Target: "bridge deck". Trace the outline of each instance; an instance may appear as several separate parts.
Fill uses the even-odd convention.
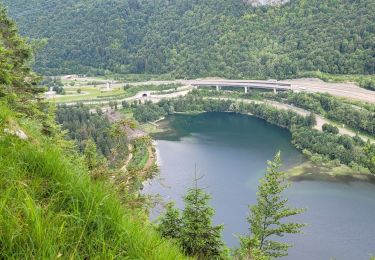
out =
[[[290,90],[292,86],[291,84],[287,83],[278,82],[250,81],[194,81],[190,83],[193,86],[202,87],[206,86],[227,87],[240,87],[259,88],[273,89],[286,90]]]

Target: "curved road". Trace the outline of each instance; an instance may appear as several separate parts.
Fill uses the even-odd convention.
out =
[[[240,102],[248,103],[267,104],[279,109],[290,110],[294,111],[295,112],[300,115],[305,116],[309,115],[311,113],[310,111],[293,106],[286,104],[274,101],[267,100],[265,101],[256,100],[242,99],[228,98],[224,98],[208,97],[208,99],[215,99],[230,100]],[[329,120],[319,115],[315,114],[314,114],[316,118],[316,124],[314,128],[320,131],[322,131],[322,126],[325,124],[329,124],[336,125],[336,124]],[[345,128],[338,126],[337,126],[339,130],[339,134],[344,135],[348,135],[352,137],[356,136],[357,134],[355,131]],[[357,135],[360,137],[365,141],[369,139],[371,143],[375,143],[375,140],[359,134]]]
[[[298,92],[319,93],[328,93],[335,96],[372,103],[375,104],[375,91],[368,90],[360,87],[352,83],[328,83],[316,78],[304,78],[300,79],[284,80],[278,82],[284,84],[291,84],[291,90]],[[270,80],[237,80],[215,79],[197,79],[195,80],[186,80],[164,81],[153,81],[133,83],[131,84],[142,85],[153,85],[180,83],[185,86],[202,85],[210,85],[214,86],[219,85],[236,85],[237,87],[244,86],[248,83],[258,82],[260,85],[265,84],[276,84],[276,89],[278,89],[277,82]],[[285,90],[285,86],[280,86],[279,89]]]
[[[258,82],[260,84],[276,84],[275,89],[285,90],[285,86],[278,87],[276,83],[288,84],[292,85],[290,89],[297,92],[319,93],[328,93],[332,95],[346,98],[351,99],[358,100],[375,104],[375,91],[368,90],[360,87],[354,84],[348,83],[328,83],[318,79],[303,78],[305,79],[282,80],[278,82],[274,81],[260,80],[255,81],[243,80],[186,80],[178,81],[182,84],[195,85],[203,84],[220,85],[220,84],[225,85],[235,84],[242,85],[246,85],[246,83]]]
[[[170,81],[151,81],[132,83],[128,84],[135,85],[151,85],[174,84],[180,84],[184,86],[177,89],[181,91],[187,89],[189,90],[197,86],[223,86],[244,87],[248,85],[254,85],[254,83],[258,83],[260,88],[273,88],[281,90],[290,89],[297,92],[320,93],[328,93],[335,96],[372,103],[375,104],[375,91],[371,91],[357,86],[357,85],[350,83],[328,83],[318,79],[306,78],[301,79],[297,79],[278,81],[280,82],[269,80],[237,80],[215,79],[178,80]],[[124,99],[118,101],[138,99],[142,97],[142,92],[148,92],[143,90],[133,97]],[[93,101],[88,101],[84,104],[107,103],[109,102]],[[158,96],[168,98],[168,94]],[[122,85],[127,83],[118,83],[114,83]],[[287,86],[281,84],[288,84],[288,88]],[[173,95],[173,93],[169,95]]]

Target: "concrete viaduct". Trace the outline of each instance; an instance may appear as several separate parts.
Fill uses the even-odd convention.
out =
[[[276,93],[278,91],[283,91],[292,90],[292,85],[288,83],[284,83],[276,81],[253,81],[239,80],[241,81],[235,80],[192,80],[187,82],[192,86],[197,87],[216,87],[216,90],[220,90],[223,87],[235,87],[244,88],[245,93],[248,93],[249,88],[250,89],[268,89],[272,90]]]

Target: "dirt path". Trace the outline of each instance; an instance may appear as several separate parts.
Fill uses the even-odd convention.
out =
[[[147,145],[148,157],[146,164],[140,171],[140,175],[144,176],[147,172],[153,165],[155,161],[155,156],[153,152],[153,144]],[[138,129],[131,129],[130,127],[126,126],[122,126],[123,131],[125,131],[127,135],[129,141],[142,137],[147,135],[147,133],[137,128]],[[113,112],[109,112],[108,111],[107,116],[110,122],[118,122],[124,119],[120,112],[115,111]],[[126,171],[126,169],[133,157],[133,146],[130,144],[128,144],[129,155],[124,164],[121,168],[122,171]]]
[[[142,171],[145,172],[150,169],[153,165],[155,161],[155,156],[153,152],[152,145],[151,143],[147,148],[148,152],[148,159]]]
[[[131,144],[128,144],[128,147],[129,155],[124,164],[121,168],[121,171],[126,171],[126,169],[131,160],[132,160],[133,156],[132,149],[133,149]]]

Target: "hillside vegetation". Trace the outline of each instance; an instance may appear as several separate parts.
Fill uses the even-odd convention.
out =
[[[29,70],[30,49],[18,35],[14,25],[6,16],[4,10],[0,8],[0,178],[0,259],[86,259],[90,258],[105,259],[185,259],[178,248],[159,236],[151,225],[147,223],[147,216],[125,205],[110,184],[98,180],[94,181],[90,176],[88,167],[71,142],[65,141],[59,127],[55,125],[53,116],[54,112],[53,107],[42,101],[38,101],[32,98],[40,89],[34,87],[36,78]]]
[[[65,0],[3,0],[11,16],[19,22],[22,33],[33,39],[41,40],[46,44],[44,49],[37,54],[36,69],[43,74],[82,73],[96,74],[111,73],[141,73],[160,74],[169,73],[177,77],[221,76],[231,78],[280,78],[293,77],[304,71],[319,71],[335,74],[375,74],[375,2],[371,0],[356,1],[348,0],[338,1],[294,0],[283,5],[255,7],[243,0],[217,0],[197,1],[175,0],[171,1],[157,0]]]

